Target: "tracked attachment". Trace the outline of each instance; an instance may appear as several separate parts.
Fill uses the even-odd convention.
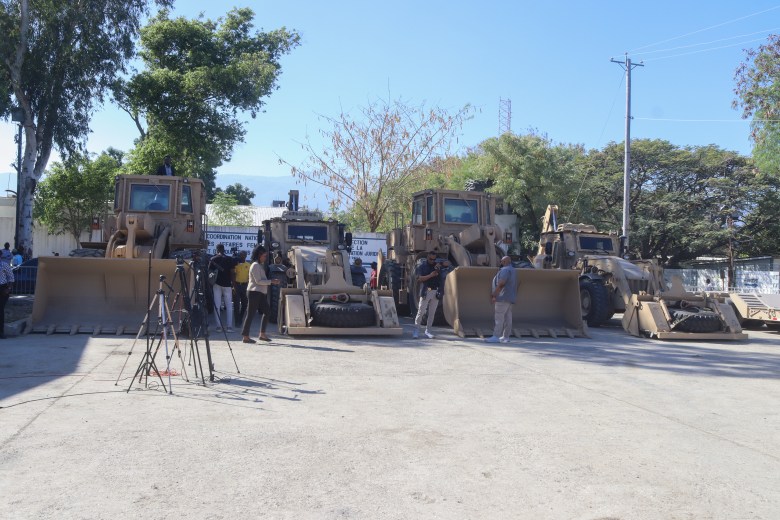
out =
[[[516,302],[513,306],[513,331],[515,336],[583,337],[588,337],[587,325],[583,323],[580,299],[578,273],[573,271],[524,269],[517,269],[518,292]],[[484,337],[492,335],[494,326],[494,309],[490,297],[491,283],[498,270],[490,267],[458,267],[447,275],[443,299],[444,314],[447,321],[453,328],[456,334],[461,337],[473,336]]]
[[[656,295],[632,294],[623,317],[622,323],[625,330],[635,336],[642,336],[664,340],[743,340],[748,338],[747,334],[743,333],[739,321],[732,307],[723,297],[713,293],[694,293],[686,292],[679,277],[675,277],[669,289]]]

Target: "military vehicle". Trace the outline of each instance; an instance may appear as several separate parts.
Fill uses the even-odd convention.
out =
[[[446,321],[460,336],[473,335],[481,336],[492,330],[494,317],[489,297],[490,286],[506,247],[512,240],[511,232],[504,232],[496,222],[496,197],[486,192],[430,189],[412,195],[412,220],[408,225],[393,230],[387,237],[387,259],[380,257],[380,283],[390,289],[400,313],[415,315],[421,288],[417,282],[415,272],[420,263],[426,261],[426,253],[433,250],[437,253],[439,261],[447,262],[448,268],[442,269],[443,285],[437,321]],[[576,290],[576,278],[569,274],[539,273],[527,270],[518,277],[524,280],[518,303],[513,308],[513,320],[517,325],[515,334],[552,335],[585,335],[576,300],[566,297]],[[544,278],[545,293],[541,297],[527,292]],[[540,302],[554,294],[548,305]]]
[[[147,309],[149,293],[158,289],[160,275],[171,279],[176,271],[176,255],[190,256],[192,251],[206,248],[205,194],[202,180],[184,177],[147,175],[119,175],[115,183],[115,194],[112,214],[94,219],[92,233],[96,240],[82,243],[83,248],[73,251],[73,257],[39,257],[38,275],[31,322],[33,332],[104,333],[136,333]]]
[[[599,232],[594,226],[587,224],[557,223],[557,206],[549,205],[545,214],[538,252],[532,261],[537,270],[553,270],[576,273],[579,280],[579,299],[582,317],[592,327],[602,326],[616,313],[623,313],[623,325],[625,330],[635,335],[645,335],[661,339],[742,339],[744,336],[732,308],[721,299],[704,297],[684,291],[680,282],[668,289],[664,282],[663,271],[655,260],[628,260],[618,256],[623,248],[617,233]]]
[[[298,192],[294,189],[290,194],[289,209],[280,217],[267,220],[263,223],[262,238],[268,249],[270,278],[280,280],[280,285],[270,287],[271,319],[278,324],[280,332],[292,335],[397,335],[402,333],[390,292],[353,287],[349,261],[351,234],[345,232],[345,226],[334,220],[325,220],[320,212],[300,210],[298,206]]]

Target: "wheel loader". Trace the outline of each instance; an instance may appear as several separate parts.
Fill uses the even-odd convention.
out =
[[[618,234],[601,232],[590,224],[557,223],[557,206],[549,205],[546,210],[537,255],[532,259],[536,270],[571,272],[577,275],[579,283],[579,300],[582,318],[592,327],[602,326],[616,313],[623,313],[623,328],[636,336],[643,335],[664,339],[745,339],[732,308],[721,298],[708,297],[685,292],[679,279],[670,289],[665,286],[662,268],[653,260],[628,260],[618,256],[623,248]]]
[[[351,246],[351,233],[345,233],[345,226],[334,220],[325,220],[320,212],[299,210],[297,190],[291,190],[288,208],[280,217],[264,221],[261,237],[268,250],[270,279],[279,280],[280,284],[270,286],[271,321],[277,323],[280,333],[292,335],[400,335],[402,332],[390,290],[372,290],[367,284],[359,288],[352,285],[349,261],[349,250]]]
[[[511,233],[505,233],[496,223],[496,197],[484,192],[429,189],[412,195],[412,219],[409,225],[392,231],[387,238],[387,259],[379,255],[380,284],[389,288],[400,313],[416,315],[421,288],[416,279],[417,267],[426,260],[426,252],[434,251],[445,266],[441,271],[442,280],[441,301],[437,309],[438,321],[443,317],[460,337],[492,335],[494,318],[490,295],[491,282],[505,253],[504,245],[512,242]],[[538,272],[531,270],[518,270],[518,301],[513,307],[514,335],[583,336],[587,334],[579,314],[576,276],[571,273]]]
[[[194,178],[150,175],[121,175],[116,178],[113,214],[93,219],[93,241],[82,243],[83,248],[74,251],[71,257],[39,257],[38,275],[31,322],[33,332],[57,333],[136,333],[148,309],[150,296],[160,287],[160,276],[173,280],[177,267],[175,256],[189,257],[192,251],[205,249],[205,193],[202,181]]]

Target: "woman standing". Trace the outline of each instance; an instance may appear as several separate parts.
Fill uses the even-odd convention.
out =
[[[256,343],[250,338],[249,333],[254,314],[258,312],[261,316],[260,330],[259,339],[263,341],[272,341],[265,333],[266,327],[270,310],[267,297],[267,292],[270,285],[278,285],[280,280],[269,280],[266,275],[264,266],[267,256],[267,252],[263,246],[259,245],[253,249],[250,257],[251,265],[249,271],[247,290],[248,304],[247,310],[243,323],[242,334],[244,343]]]

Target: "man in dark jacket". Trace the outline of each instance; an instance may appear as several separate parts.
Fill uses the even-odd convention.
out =
[[[171,157],[168,155],[166,155],[163,163],[157,170],[156,174],[166,176],[175,176],[175,170],[171,162]]]

